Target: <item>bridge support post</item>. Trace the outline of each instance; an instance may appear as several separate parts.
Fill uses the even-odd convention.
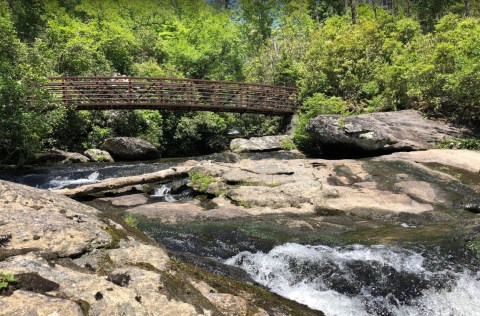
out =
[[[295,128],[298,119],[297,115],[288,115],[282,117],[281,128],[281,132],[288,135],[292,134]]]

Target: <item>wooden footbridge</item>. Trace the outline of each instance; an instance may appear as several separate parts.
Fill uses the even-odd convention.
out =
[[[287,116],[294,114],[298,107],[296,100],[297,88],[237,82],[170,78],[122,77],[54,77],[49,79],[46,88],[65,105],[73,107],[79,110],[138,109],[214,111],[221,112],[254,113]]]

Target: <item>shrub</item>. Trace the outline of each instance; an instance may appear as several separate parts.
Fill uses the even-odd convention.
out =
[[[340,114],[344,115],[349,113],[347,105],[340,97],[328,97],[323,94],[318,93],[315,94],[304,102],[300,110],[299,119],[295,130],[293,134],[293,141],[297,148],[307,154],[312,155],[319,150],[318,149],[305,129],[310,120],[311,119],[319,115],[326,114]]]
[[[189,178],[191,182],[191,184],[195,189],[203,192],[206,191],[211,183],[215,182],[215,178],[210,175],[201,173],[202,172],[194,171],[189,173]]]

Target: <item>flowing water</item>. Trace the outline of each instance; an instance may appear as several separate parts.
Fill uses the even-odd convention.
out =
[[[254,280],[281,295],[304,304],[313,309],[321,310],[328,315],[473,315],[480,310],[478,295],[480,291],[480,273],[457,265],[446,266],[417,252],[397,247],[352,245],[343,247],[316,246],[288,243],[276,247],[267,253],[259,252],[243,252],[225,261],[228,264],[244,269]]]
[[[480,315],[480,275],[478,261],[463,249],[463,228],[454,223],[441,222],[412,224],[399,221],[366,220],[349,216],[283,215],[263,216],[225,220],[208,220],[171,224],[141,218],[138,227],[168,249],[214,259],[220,263],[243,269],[255,282],[283,296],[330,315]],[[172,167],[176,162],[169,161],[156,163],[96,164],[47,167],[23,171],[0,171],[0,178],[41,188],[61,188],[96,182],[111,178],[152,172]],[[172,189],[172,183],[162,183],[155,186],[150,196],[150,202],[163,201],[174,203],[194,198],[193,191]]]

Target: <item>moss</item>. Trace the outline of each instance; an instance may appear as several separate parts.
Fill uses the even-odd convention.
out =
[[[236,151],[240,148],[240,145],[238,144],[235,144],[231,145],[231,151],[235,152]]]
[[[346,128],[345,117],[341,116],[343,117],[339,117],[337,122],[340,127],[345,130]]]
[[[140,268],[140,269],[152,272],[160,273],[161,271],[153,266],[152,264],[144,262],[129,262],[125,265],[128,265]]]
[[[118,248],[118,245],[121,239],[126,239],[126,237],[125,233],[122,232],[116,228],[112,225],[107,225],[109,226],[105,227],[105,231],[111,236],[112,240],[111,243],[105,248],[113,249]]]
[[[173,299],[176,300],[188,303],[194,306],[198,314],[204,314],[204,310],[208,310],[212,316],[223,315],[217,308],[194,287],[190,282],[187,274],[183,273],[180,269],[177,269],[179,263],[174,263],[175,266],[172,266],[172,271],[166,272],[160,272],[161,276],[160,278],[161,284],[158,289],[162,293],[166,295],[169,300]]]
[[[189,173],[189,178],[191,186],[197,190],[204,192],[208,189],[209,185],[215,182],[215,178],[213,176],[199,172],[200,171],[194,171]]]
[[[323,315],[322,312],[312,310],[305,306],[296,302],[284,298],[261,287],[248,284],[244,282],[237,281],[223,276],[214,274],[190,264],[177,260],[172,262],[172,268],[179,272],[187,275],[198,281],[203,281],[220,293],[225,293],[242,297],[247,301],[248,307],[247,315],[253,315],[261,308],[265,310],[270,314],[303,315]]]
[[[139,223],[139,219],[135,217],[135,216],[131,214],[128,214],[124,216],[123,219],[126,225],[130,226],[131,227],[135,228],[137,227]]]
[[[88,316],[90,311],[91,306],[88,302],[84,300],[79,299],[75,301],[80,308],[84,316]]]
[[[105,255],[100,258],[99,257],[98,265],[97,274],[102,275],[108,275],[111,273],[115,266],[115,264],[111,258],[106,254]]]
[[[252,208],[252,206],[250,202],[244,200],[238,199],[234,200],[233,199],[233,203],[238,206],[241,206],[247,208]]]
[[[288,137],[283,137],[280,142],[282,149],[287,150],[295,150],[297,148],[295,144],[292,139]]]

